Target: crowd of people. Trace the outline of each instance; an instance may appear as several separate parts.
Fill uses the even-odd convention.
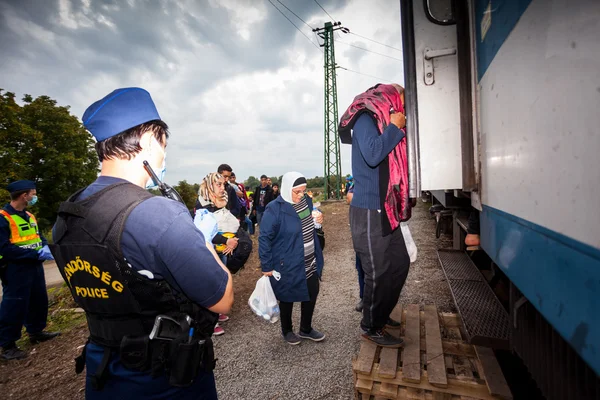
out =
[[[220,164],[215,173],[209,173],[201,182],[193,215],[196,225],[203,233],[205,237],[209,237],[222,263],[233,273],[238,272],[246,262],[252,250],[252,242],[248,235],[254,235],[256,225],[260,223],[263,214],[269,203],[276,199],[279,195],[278,185],[265,175],[261,175],[261,185],[255,188],[252,196],[248,196],[247,187],[240,183],[236,183],[236,176],[229,164]],[[213,336],[219,336],[225,333],[224,329],[218,324],[228,321],[230,317],[224,314],[220,314],[213,332]],[[205,222],[208,214],[213,217],[216,225]],[[216,226],[217,230],[212,232],[210,226]]]
[[[224,334],[221,324],[228,320],[234,297],[232,275],[242,268],[253,250],[251,237],[258,230],[258,250],[262,273],[268,277],[280,307],[281,334],[285,342],[295,346],[303,340],[322,342],[326,335],[312,326],[324,262],[323,214],[313,206],[305,177],[299,172],[286,172],[279,185],[263,175],[254,191],[237,182],[231,165],[222,164],[202,179],[192,217],[183,203],[147,192],[160,184],[149,176],[148,167],[164,176],[166,148],[170,134],[149,93],[141,88],[117,89],[88,107],[82,118],[84,126],[96,139],[96,150],[101,163],[101,173],[93,183],[73,194],[60,206],[53,230],[53,244],[48,246],[33,217],[25,208],[37,201],[34,182],[22,181],[9,184],[12,202],[4,208],[0,222],[0,255],[7,266],[1,270],[4,295],[0,309],[0,342],[5,360],[22,358],[27,355],[15,346],[24,324],[33,342],[51,339],[59,333],[45,331],[47,304],[42,261],[54,259],[77,304],[86,312],[90,336],[75,364],[77,373],[86,370],[86,399],[117,398],[124,392],[133,398],[218,398],[214,378],[215,358],[212,337]],[[389,319],[407,275],[410,262],[401,231],[383,209],[387,196],[382,189],[395,171],[381,166],[402,143],[404,138],[403,91],[398,85],[380,85],[378,92],[359,95],[342,119],[352,131],[352,165],[354,177],[348,177],[343,191],[348,194],[351,230],[359,276],[362,337],[385,347],[402,347],[402,339],[388,335],[384,327],[398,327],[400,322]],[[293,329],[292,312],[295,301],[301,303],[299,331]],[[381,108],[381,92],[389,104]]]

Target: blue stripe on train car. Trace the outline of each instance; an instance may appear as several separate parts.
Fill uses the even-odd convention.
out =
[[[478,81],[480,81],[500,48],[505,41],[532,0],[476,0],[475,6],[476,24],[476,37]],[[491,13],[491,23],[483,41],[481,40],[482,34],[482,21],[490,9]]]
[[[540,226],[485,205],[481,214],[481,244],[486,252],[534,306],[591,367],[596,373],[600,373],[600,249],[592,247]]]

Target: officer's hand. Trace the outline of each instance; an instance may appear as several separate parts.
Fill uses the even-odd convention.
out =
[[[263,275],[266,276],[271,276],[273,275],[273,271],[268,271],[270,272],[263,272]]]
[[[395,125],[400,129],[404,128],[406,124],[406,119],[404,114],[397,112],[390,115],[390,122]]]
[[[47,245],[38,250],[38,260],[42,261],[49,260],[54,260],[54,258],[48,246]]]

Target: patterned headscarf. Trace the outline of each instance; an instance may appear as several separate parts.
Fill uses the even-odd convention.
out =
[[[228,201],[227,191],[225,190],[219,202],[224,202],[224,205],[220,206],[212,200],[218,197],[214,190],[214,184],[220,180],[225,178],[221,174],[214,172],[206,175],[201,184],[198,192],[200,204],[204,206],[210,204],[212,204],[219,208],[226,206]]]
[[[385,212],[381,214],[384,234],[389,233],[399,227],[401,221],[405,221],[410,218],[411,210],[409,195],[407,150],[406,145],[406,137],[404,137],[385,159],[379,171],[380,203]],[[390,123],[392,112],[405,113],[403,97],[404,89],[399,84],[378,84],[365,92],[355,97],[354,101],[342,116],[338,129],[341,141],[345,144],[352,144],[352,130],[355,123],[362,113],[366,113],[372,117],[381,135]],[[406,133],[406,129],[402,128],[402,132]]]

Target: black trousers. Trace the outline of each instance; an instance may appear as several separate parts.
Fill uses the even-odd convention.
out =
[[[410,260],[400,227],[386,237],[382,235],[381,214],[376,210],[364,209],[350,206],[350,221],[352,237],[355,251],[360,258],[365,280],[363,299],[363,316],[360,327],[365,330],[377,330],[383,328],[397,303],[409,271]]]
[[[307,279],[307,285],[310,298],[310,301],[301,302],[301,315],[300,330],[305,333],[309,333],[312,329],[312,319],[319,290],[319,281],[318,274],[315,272],[311,277]],[[286,302],[280,301],[279,305],[280,309],[280,316],[282,331],[283,335],[293,331],[292,316],[293,306],[294,302]]]
[[[2,270],[3,297],[0,306],[0,347],[7,348],[14,346],[16,341],[20,338],[23,325],[25,326],[28,333],[33,334],[41,332],[46,326],[48,311],[48,299],[43,265],[41,261],[37,265],[10,263]]]

